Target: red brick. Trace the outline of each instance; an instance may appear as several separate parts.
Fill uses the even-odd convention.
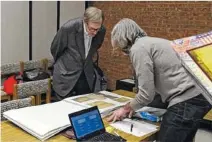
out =
[[[132,77],[132,72],[130,60],[125,56],[120,53],[116,55],[112,55],[112,51],[110,35],[111,31],[113,27],[120,19],[125,18],[130,18],[134,20],[146,31],[148,35],[158,37],[166,38],[171,40],[184,37],[190,36],[209,31],[212,29],[212,2],[208,1],[203,2],[193,1],[149,1],[151,2],[145,1],[128,2],[118,1],[93,1],[89,4],[99,8],[103,10],[105,14],[105,24],[107,31],[105,39],[101,49],[100,50],[100,66],[105,73],[108,79],[108,89],[115,89],[116,81],[118,79]]]

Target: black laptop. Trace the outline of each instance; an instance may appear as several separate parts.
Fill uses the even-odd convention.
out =
[[[76,112],[75,113],[69,114],[69,118],[74,131],[75,136],[77,141],[90,141],[113,142],[117,141],[118,142],[122,142],[127,141],[119,136],[116,136],[107,132],[106,132],[101,116],[97,107],[98,106],[95,106],[93,107]]]

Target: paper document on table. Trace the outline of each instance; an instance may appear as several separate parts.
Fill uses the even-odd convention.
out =
[[[117,129],[118,129],[125,132],[126,133],[128,133],[136,136],[139,137],[143,136],[152,132],[158,131],[157,130],[157,128],[158,126],[145,122],[141,120],[133,120],[126,118],[128,119],[121,120],[123,121],[118,121],[114,123],[111,123],[110,125]],[[133,124],[132,132],[131,130],[131,124]]]
[[[135,80],[131,79],[122,79],[121,81],[127,82],[128,83],[135,84]]]
[[[98,108],[102,116],[104,116],[108,115],[111,111],[128,103],[133,98],[131,98],[124,96],[119,95],[111,92],[105,91],[99,91],[101,92],[92,93],[78,96],[70,97],[63,100],[70,103],[72,103],[83,106],[84,107],[98,106]]]

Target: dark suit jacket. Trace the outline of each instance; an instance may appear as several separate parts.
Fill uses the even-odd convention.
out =
[[[94,79],[94,74],[93,63],[92,58],[95,53],[101,46],[103,42],[106,30],[105,29],[103,25],[100,30],[98,32],[95,37],[93,37],[90,49],[87,58],[85,59],[84,35],[83,19],[81,18],[77,18],[75,19],[70,20],[61,27],[58,32],[54,38],[54,39],[51,46],[51,52],[53,57],[55,61],[53,75],[53,88],[57,94],[63,97],[66,97],[74,87],[82,72],[84,70],[90,89],[92,90],[93,83]]]

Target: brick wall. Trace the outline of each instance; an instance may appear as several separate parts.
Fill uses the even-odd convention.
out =
[[[116,80],[123,78],[132,77],[131,65],[128,57],[123,55],[119,50],[112,54],[112,49],[110,39],[110,34],[113,27],[120,19],[125,18],[130,18],[134,20],[146,31],[148,35],[158,37],[166,38],[171,40],[198,34],[212,30],[212,2],[149,2],[122,2],[118,1],[112,2],[102,2],[89,2],[89,4],[97,7],[103,10],[105,14],[105,20],[104,24],[106,27],[107,31],[105,39],[101,49],[100,50],[100,66],[103,70],[108,78],[108,88],[113,90],[115,87]]]

